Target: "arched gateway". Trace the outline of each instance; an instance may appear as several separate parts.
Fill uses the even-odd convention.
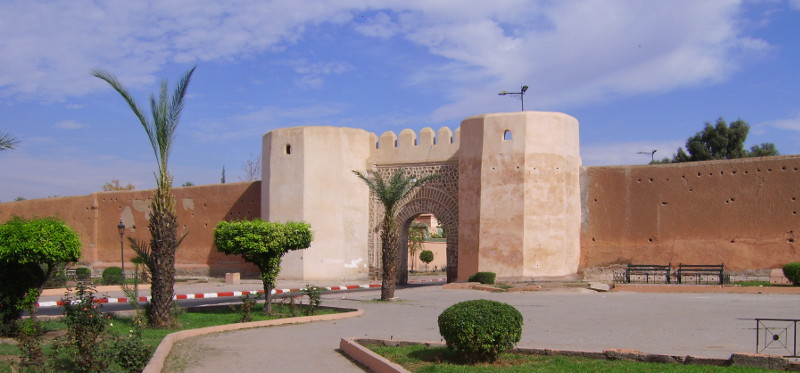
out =
[[[351,172],[355,170],[386,175],[401,167],[412,175],[442,174],[441,178],[426,185],[410,195],[398,210],[397,222],[402,228],[400,241],[407,244],[407,232],[412,220],[421,213],[432,213],[441,221],[447,233],[447,281],[463,281],[478,271],[492,271],[502,278],[563,275],[575,273],[579,263],[581,211],[579,176],[581,163],[578,151],[578,121],[561,113],[519,112],[475,116],[465,119],[454,132],[445,127],[437,131],[427,127],[417,134],[405,129],[398,135],[387,131],[379,137],[360,129],[333,127],[299,127],[274,130],[263,136],[261,218],[272,221],[304,220],[311,224],[315,237],[310,249],[290,253],[285,255],[280,276],[285,279],[322,280],[349,280],[377,278],[381,271],[379,234],[382,209],[363,182]],[[400,282],[407,278],[407,250],[401,247]]]
[[[446,244],[447,266],[447,278],[449,283],[455,281],[457,276],[458,252],[458,162],[447,162],[446,163],[422,165],[400,165],[376,167],[376,172],[382,177],[386,178],[395,172],[398,168],[402,168],[409,176],[418,178],[434,174],[439,174],[437,178],[411,193],[401,204],[398,210],[397,223],[401,229],[400,242],[400,258],[398,272],[398,279],[400,283],[406,283],[408,279],[408,234],[409,228],[414,218],[422,214],[429,213],[435,215],[447,233]],[[371,201],[370,230],[370,249],[371,257],[370,262],[375,270],[375,277],[379,274],[381,259],[381,254],[379,236],[383,214],[382,207],[379,201],[373,197]]]

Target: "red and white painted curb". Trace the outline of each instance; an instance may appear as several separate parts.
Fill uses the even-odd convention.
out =
[[[173,300],[198,299],[205,299],[227,297],[239,297],[245,295],[249,295],[264,294],[264,290],[252,290],[248,291],[231,291],[211,293],[178,294],[173,296]],[[361,285],[348,285],[320,287],[320,289],[331,291],[341,291],[361,289],[368,289],[381,288],[381,284],[365,284]],[[103,304],[126,303],[130,300],[125,297],[113,298],[96,298],[93,302]],[[49,301],[37,303],[37,307],[61,307],[66,303],[62,300],[57,301]],[[281,294],[306,291],[304,287],[295,289],[273,289],[271,294]],[[439,278],[435,279],[430,279],[409,281],[409,283],[436,282],[441,282],[446,281],[446,278]],[[138,302],[150,302],[150,296],[142,296],[138,298]]]

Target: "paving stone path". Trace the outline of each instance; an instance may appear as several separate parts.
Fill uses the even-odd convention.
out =
[[[364,309],[365,316],[351,319],[220,333],[182,341],[173,348],[165,372],[178,373],[234,371],[238,373],[271,371],[292,372],[334,371],[339,372],[364,372],[361,368],[337,351],[340,337],[361,337],[421,341],[440,341],[436,318],[445,308],[460,301],[472,299],[490,299],[512,304],[525,316],[521,347],[598,351],[616,348],[632,349],[650,353],[728,358],[732,352],[755,352],[755,318],[800,318],[800,297],[795,295],[702,293],[698,294],[657,294],[622,292],[599,293],[584,289],[568,289],[522,293],[491,293],[472,290],[445,290],[438,286],[421,286],[397,290],[399,301],[390,303],[376,302],[380,291],[324,295],[323,305]]]

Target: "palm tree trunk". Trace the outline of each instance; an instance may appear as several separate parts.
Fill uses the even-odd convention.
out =
[[[174,325],[173,314],[173,303],[175,268],[175,252],[178,244],[177,235],[177,218],[174,212],[169,207],[174,204],[170,189],[165,190],[157,189],[154,195],[149,225],[151,236],[152,285],[151,292],[151,312],[150,323],[155,328],[169,328]]]
[[[394,294],[396,285],[396,279],[398,256],[398,252],[399,236],[392,217],[392,223],[384,223],[384,228],[381,232],[382,250],[382,262],[383,270],[381,294],[381,300],[385,301],[394,298]]]

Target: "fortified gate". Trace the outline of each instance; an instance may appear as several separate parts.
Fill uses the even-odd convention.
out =
[[[477,271],[491,271],[504,278],[568,275],[577,272],[580,258],[580,229],[581,223],[579,134],[577,120],[565,114],[541,112],[518,112],[474,116],[464,120],[455,132],[446,127],[435,132],[430,128],[422,129],[418,135],[407,129],[397,135],[387,131],[379,137],[362,129],[335,127],[299,127],[274,130],[263,136],[261,218],[272,221],[305,221],[311,224],[315,237],[310,249],[287,253],[283,261],[281,277],[288,279],[359,279],[380,273],[380,250],[379,233],[383,210],[365,184],[353,174],[354,170],[385,176],[399,168],[416,177],[437,173],[442,176],[418,189],[402,202],[397,217],[402,243],[407,244],[408,229],[413,219],[423,213],[432,213],[440,220],[447,233],[447,282],[464,281]],[[407,248],[402,246],[398,275],[401,282],[407,279]]]

